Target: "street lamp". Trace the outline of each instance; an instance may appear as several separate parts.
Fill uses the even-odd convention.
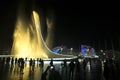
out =
[[[73,49],[73,48],[70,48],[70,52],[72,55]]]

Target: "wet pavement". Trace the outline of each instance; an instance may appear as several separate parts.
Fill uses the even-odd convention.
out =
[[[19,66],[20,65],[13,63],[12,65],[11,62],[7,63],[1,63],[0,66],[0,80],[105,80],[103,76],[103,63],[96,61],[92,61],[86,62],[86,66],[84,66],[84,62],[81,60],[78,61],[80,62],[75,62],[74,60],[73,64],[74,62],[74,67],[72,63],[72,65],[70,65],[70,62],[66,62],[66,66],[63,61],[53,61],[53,66],[50,66],[50,61],[44,61],[44,67],[42,68],[41,64],[39,62],[35,61],[35,64],[31,67],[30,68],[29,61],[26,61],[24,65],[23,73],[22,74]],[[70,68],[71,66],[71,70]],[[49,70],[46,70],[47,69]]]

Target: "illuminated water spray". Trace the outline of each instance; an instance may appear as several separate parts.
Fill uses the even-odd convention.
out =
[[[31,58],[35,57],[34,58],[38,57],[42,58],[46,58],[48,57],[45,53],[44,49],[41,47],[43,47],[40,29],[40,19],[38,14],[34,11],[33,10],[32,19],[32,23],[26,24],[27,22],[20,16],[19,16],[17,21],[16,24],[15,30],[14,33],[14,37],[13,35],[14,39],[12,48],[11,53],[14,54],[19,57],[33,57]]]
[[[53,47],[54,42],[53,44],[54,36],[54,25],[52,21],[51,22],[48,18],[46,19],[47,25],[47,34],[46,43],[47,45],[51,50]]]
[[[47,21],[47,35],[48,33],[46,41],[46,43],[43,39],[41,31],[41,26],[42,28],[40,21],[41,23],[40,18],[37,12],[33,11],[32,15],[32,19],[31,19],[32,21],[27,20],[27,18],[25,18],[24,13],[22,16],[22,11],[20,11],[18,15],[18,18],[16,24],[14,33],[13,38],[13,43],[11,51],[11,54],[15,55],[17,57],[22,57],[26,58],[24,57],[31,58],[69,58],[74,56],[72,55],[67,55],[57,54],[51,51],[47,46],[47,45],[50,46],[51,46],[51,41],[49,40],[52,40],[53,33],[52,33],[54,29],[53,24],[51,21],[52,20],[46,19]]]
[[[46,42],[47,46],[51,49],[53,49],[54,42],[54,38],[55,24],[55,20],[56,22],[55,17],[54,10],[50,8],[47,10],[47,16],[46,20],[47,28],[47,33]]]

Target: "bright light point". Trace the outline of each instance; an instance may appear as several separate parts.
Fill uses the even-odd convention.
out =
[[[71,52],[73,49],[74,48],[70,48]]]
[[[103,52],[103,50],[100,50],[100,52]]]
[[[105,55],[105,53],[102,54]]]

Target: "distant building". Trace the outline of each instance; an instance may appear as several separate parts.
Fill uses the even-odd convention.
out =
[[[93,47],[86,45],[81,45],[81,50],[80,48],[81,53],[85,55],[86,54],[94,55],[95,53],[95,49]]]

